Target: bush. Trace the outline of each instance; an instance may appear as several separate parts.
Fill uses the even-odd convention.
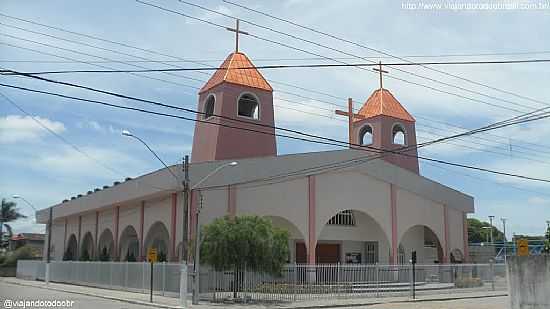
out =
[[[460,288],[466,288],[481,287],[483,284],[481,278],[464,277],[460,277],[456,279],[455,283],[455,287]]]
[[[21,259],[22,260],[34,259],[37,257],[37,253],[33,251],[30,247],[26,246],[23,246],[8,254],[4,257],[4,262],[3,260],[2,266],[7,267],[13,267],[17,265],[17,261]]]

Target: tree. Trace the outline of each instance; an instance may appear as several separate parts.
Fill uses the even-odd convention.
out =
[[[490,233],[491,231],[489,222],[483,222],[477,219],[473,218],[467,218],[468,228],[468,243],[480,243],[487,242],[488,238],[490,242]],[[492,229],[493,235],[493,241],[496,243],[502,243],[504,240],[504,234],[497,228],[493,225]]]
[[[288,243],[289,235],[287,231],[272,226],[271,220],[255,216],[244,216],[231,218],[227,217],[215,219],[211,224],[203,226],[204,236],[201,246],[201,260],[217,270],[232,270],[234,277],[233,289],[235,298],[242,279],[239,275],[244,269],[276,275],[281,275],[283,265],[287,262],[289,253]]]
[[[12,201],[8,201],[2,197],[1,203],[0,214],[0,244],[3,245],[4,241],[3,228],[6,227],[7,232],[8,236],[12,236],[12,230],[11,226],[6,223],[8,222],[12,222],[18,219],[27,217],[19,212],[16,206],[16,203]]]

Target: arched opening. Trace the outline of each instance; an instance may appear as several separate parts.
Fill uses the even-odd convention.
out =
[[[403,126],[404,125],[402,125],[398,123],[394,125],[392,129],[392,138],[393,144],[400,145],[407,145],[406,132]]]
[[[215,96],[212,94],[210,94],[206,100],[204,106],[204,119],[206,119],[213,116],[214,112],[215,104]]]
[[[238,115],[244,117],[255,119],[259,119],[259,102],[256,96],[250,93],[244,93],[239,97],[238,102]]]
[[[159,262],[168,261],[168,254],[169,234],[167,229],[165,225],[161,222],[157,221],[150,227],[146,237],[146,240],[144,246],[148,251],[150,247],[151,248],[155,248],[157,252],[158,260]]]
[[[367,124],[368,125],[364,125],[360,130],[359,135],[359,141],[361,145],[369,145],[373,143],[373,130],[371,126]]]
[[[139,244],[139,240],[136,231],[133,226],[129,225],[123,231],[120,237],[119,246],[119,251],[120,249],[119,256],[121,261],[136,262],[140,257]]]
[[[113,259],[114,249],[114,240],[113,235],[110,229],[105,229],[101,234],[99,239],[98,246],[98,259],[101,261],[109,261]]]
[[[71,234],[68,240],[66,245],[66,249],[63,258],[63,260],[73,261],[77,260],[78,245],[77,240],[75,234]]]
[[[279,216],[264,216],[271,221],[273,226],[284,230],[288,231],[289,235],[289,253],[288,262],[290,263],[295,262],[299,264],[303,264],[307,263],[307,249],[305,243],[304,236],[295,224],[284,218]]]
[[[443,252],[440,240],[432,229],[423,225],[416,225],[409,228],[403,235],[398,245],[403,247],[406,263],[411,259],[412,251],[416,251],[417,255],[417,264],[435,264],[443,262]]]
[[[94,259],[94,247],[93,238],[91,232],[87,232],[83,237],[80,251],[80,255],[79,260],[84,261],[90,261]]]
[[[328,219],[322,229],[317,241],[316,252],[316,262],[321,264],[326,263],[364,264],[389,263],[390,244],[387,236],[382,227],[374,218],[364,211],[352,209],[347,209],[338,212]]]

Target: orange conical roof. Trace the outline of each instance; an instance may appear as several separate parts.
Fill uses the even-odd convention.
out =
[[[382,115],[388,116],[404,120],[414,122],[415,120],[388,90],[383,88],[381,88],[374,91],[365,103],[358,113],[359,114],[367,118]]]
[[[199,93],[202,93],[224,82],[240,85],[256,88],[268,91],[274,91],[267,81],[255,67],[248,57],[244,53],[238,52],[234,52],[229,55],[219,68],[212,76],[204,86],[200,89]],[[247,68],[245,69],[238,69],[240,68]]]

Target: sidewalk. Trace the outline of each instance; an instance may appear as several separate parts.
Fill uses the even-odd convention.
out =
[[[138,293],[74,285],[54,283],[47,285],[43,282],[37,281],[24,280],[11,277],[3,277],[0,281],[11,284],[54,290],[84,295],[125,302],[135,304],[145,305],[168,309],[177,308],[181,308],[178,298],[154,295],[153,298],[154,303],[149,303],[149,294]],[[291,308],[295,309],[352,307],[365,305],[412,302],[409,297],[398,297],[368,298],[341,299],[330,299],[303,301],[292,303],[288,303],[264,305],[241,305],[249,309],[272,308]],[[508,294],[504,291],[497,291],[495,292],[485,292],[455,293],[436,295],[426,295],[418,296],[415,302],[476,298],[505,296]],[[236,308],[240,307],[239,304],[228,304],[224,303],[216,304],[202,301],[200,305],[193,306],[193,308],[204,309],[215,309],[231,307]],[[188,306],[191,306],[189,299]]]

